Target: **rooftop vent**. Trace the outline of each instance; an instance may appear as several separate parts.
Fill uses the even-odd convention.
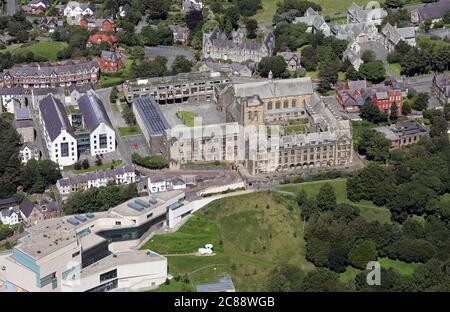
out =
[[[85,222],[87,220],[86,216],[82,215],[76,215],[74,218],[79,221],[81,222]]]
[[[66,221],[70,224],[76,226],[80,224],[80,222],[79,222],[74,218],[70,218]]]

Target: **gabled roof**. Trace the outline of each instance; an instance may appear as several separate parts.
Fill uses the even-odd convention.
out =
[[[313,94],[313,89],[312,82],[310,77],[304,77],[302,78],[289,79],[277,80],[268,80],[264,81],[247,83],[239,84],[234,85],[235,93],[236,97],[251,97],[256,95],[263,99],[268,98],[273,98],[287,96],[306,94]]]
[[[78,99],[78,104],[83,116],[84,121],[86,126],[91,132],[95,130],[101,123],[105,123],[109,126],[111,126],[108,116],[104,107],[100,100],[96,97],[93,91],[88,91]]]
[[[21,203],[20,202],[19,208],[23,215],[28,218],[35,207],[33,203],[25,197],[24,197]]]
[[[39,109],[47,131],[49,136],[52,141],[57,138],[63,129],[70,133],[72,132],[71,126],[62,103],[59,99],[55,98],[50,94],[42,100],[39,104]]]

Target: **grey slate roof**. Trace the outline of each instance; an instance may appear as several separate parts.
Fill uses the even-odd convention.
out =
[[[163,134],[166,129],[170,128],[168,123],[161,111],[158,104],[157,104],[152,96],[144,96],[146,97],[134,98],[133,101],[133,105],[135,106],[138,113],[142,119],[144,123],[146,128],[150,135],[158,135]]]
[[[113,179],[118,175],[122,175],[126,173],[130,173],[135,171],[134,165],[128,164],[112,169],[108,169],[103,171],[86,173],[84,174],[74,175],[67,178],[59,179],[58,181],[59,185],[64,187],[69,186],[74,186],[78,184],[88,183],[88,181],[92,181],[100,179],[109,178]]]
[[[56,139],[63,129],[70,133],[72,132],[72,128],[65,112],[64,106],[60,100],[55,98],[50,94],[42,100],[39,104],[39,109],[46,128],[51,140]]]
[[[2,88],[0,88],[0,95],[23,95],[24,93],[24,89],[20,87],[14,87],[10,88],[4,87]]]
[[[93,91],[89,91],[78,99],[78,104],[83,116],[84,121],[86,126],[88,130],[93,131],[102,123],[104,123],[111,127],[111,123],[110,122],[107,114],[103,105],[99,99],[95,95]]]
[[[19,206],[15,205],[17,206],[15,206],[11,209],[7,208],[0,211],[2,212],[0,212],[3,217],[10,217],[12,214],[14,212],[18,214],[20,214]]]
[[[411,11],[417,11],[420,17],[420,21],[422,21],[426,19],[426,18],[437,19],[443,17],[443,16],[446,12],[446,11],[450,10],[450,0],[441,0],[441,1],[433,3],[428,3],[423,6],[415,8]]]
[[[250,97],[257,95],[263,99],[273,98],[287,96],[313,94],[313,89],[312,82],[310,77],[305,77],[301,78],[290,79],[276,80],[270,80],[234,85],[235,93],[236,97]]]
[[[53,64],[47,62],[41,64],[33,63],[35,64],[16,65],[9,69],[3,70],[2,77],[8,74],[15,77],[37,76],[36,77],[43,75],[48,76],[53,73],[57,74],[73,74],[86,72],[90,72],[92,68],[99,68],[98,62],[94,61],[82,62],[75,63],[74,61],[70,60],[65,62]]]
[[[20,210],[25,217],[29,217],[34,208],[34,204],[29,200],[25,197],[24,198],[20,204],[19,207]]]
[[[17,108],[15,111],[15,119],[18,120],[31,119],[31,114],[29,109],[27,108],[29,107],[24,107],[20,108]]]

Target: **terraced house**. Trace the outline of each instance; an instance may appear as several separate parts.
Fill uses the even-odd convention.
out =
[[[37,63],[21,65],[16,65],[9,69],[4,70],[0,76],[0,83],[2,87],[44,88],[69,86],[72,84],[80,85],[90,83],[97,83],[99,76],[99,66],[96,61],[78,62],[71,60],[70,61],[55,63],[48,63],[37,64]]]
[[[120,167],[97,172],[75,175],[67,178],[59,179],[56,184],[58,191],[63,198],[69,195],[70,193],[94,187],[99,187],[108,185],[110,183],[114,183],[120,185],[134,183],[136,180],[135,166],[128,164]]]

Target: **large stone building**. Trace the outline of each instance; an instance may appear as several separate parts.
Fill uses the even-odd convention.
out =
[[[440,103],[444,105],[450,103],[450,75],[448,74],[438,74],[433,77],[432,84],[432,90],[433,92],[440,102]]]
[[[245,34],[240,31],[234,31],[232,34],[232,39],[228,39],[225,33],[221,32],[219,28],[215,27],[210,33],[203,33],[203,57],[206,58],[229,60],[236,62],[244,62],[248,60],[259,62],[264,57],[272,56],[275,45],[275,37],[271,32],[263,37],[260,43],[245,40]]]
[[[351,3],[353,4],[347,9],[347,23],[353,23],[370,22],[376,25],[381,25],[383,19],[388,15],[387,11],[380,7],[375,6],[364,8],[355,3]]]
[[[236,156],[242,161],[251,174],[257,174],[296,169],[303,170],[312,170],[322,168],[341,168],[352,164],[352,136],[350,123],[339,110],[339,106],[334,98],[322,98],[313,91],[312,83],[310,78],[296,78],[298,79],[275,80],[270,79],[266,81],[230,85],[216,88],[216,99],[218,109],[226,112],[227,122],[236,122],[244,127],[244,133],[240,132],[238,145],[239,150]],[[269,129],[261,131],[261,127]],[[252,142],[256,138],[256,145]]]
[[[389,140],[391,149],[397,149],[401,147],[416,143],[423,137],[428,136],[428,130],[426,127],[414,120],[408,120],[402,121],[390,126],[384,126],[375,128],[374,130],[381,133]]]
[[[53,64],[49,63],[37,64],[16,65],[9,69],[5,69],[0,75],[0,83],[2,87],[46,88],[70,86],[71,84],[75,84],[79,85],[89,83],[97,83],[99,76],[99,67],[98,63],[94,61],[82,62],[75,62],[69,59],[69,61]]]
[[[286,123],[293,119],[299,119],[305,116],[305,102],[314,94],[310,77],[293,79],[277,80],[267,79],[269,80],[248,83],[228,85],[217,94],[217,100],[218,110],[226,112],[228,122],[237,122],[243,126]]]
[[[303,17],[296,17],[293,22],[295,24],[303,23],[303,24],[307,25],[307,32],[312,33],[322,33],[326,36],[330,36],[331,34],[331,27],[319,13],[310,7],[306,10],[306,11]]]

